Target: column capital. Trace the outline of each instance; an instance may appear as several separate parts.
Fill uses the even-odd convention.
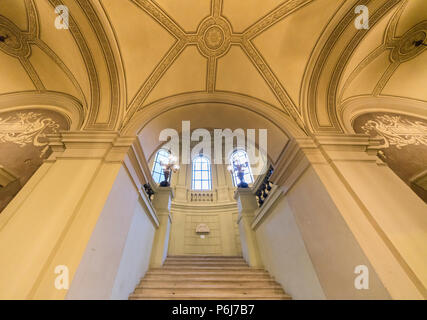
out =
[[[295,181],[305,170],[310,165],[326,165],[336,161],[363,161],[374,162],[380,165],[385,165],[377,156],[378,147],[381,143],[381,139],[375,139],[363,134],[349,134],[345,135],[316,135],[309,137],[290,139],[284,148],[279,158],[276,162],[273,173],[270,180],[275,184],[282,186],[286,184],[288,180]]]
[[[121,136],[119,132],[91,131],[66,131],[47,135],[50,146],[53,152],[47,161],[54,161],[59,158],[86,158],[103,159],[108,162],[122,162],[129,149],[136,140],[136,137],[126,136]]]

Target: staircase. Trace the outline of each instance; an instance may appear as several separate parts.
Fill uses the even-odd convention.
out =
[[[129,298],[133,300],[207,300],[211,299],[218,300],[285,300],[292,299],[283,290],[279,284],[263,269],[252,268],[248,266],[242,257],[200,256],[168,256],[162,268],[154,268],[149,270]]]

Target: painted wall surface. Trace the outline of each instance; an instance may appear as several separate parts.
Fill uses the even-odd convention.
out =
[[[131,182],[126,170],[122,167],[119,173],[92,234],[67,295],[67,299],[127,299],[147,269],[149,264],[151,247],[154,235],[154,227],[139,203],[138,199],[139,195]]]
[[[261,256],[265,267],[275,278],[293,299],[325,299],[325,295],[321,286],[303,239],[297,225],[292,211],[286,198],[281,198],[263,223],[257,228],[256,233]]]
[[[136,286],[149,267],[149,259],[151,252],[155,229],[140,205],[136,205],[135,212],[130,227],[122,257],[115,281],[111,296],[111,299],[127,299],[130,293],[133,292]]]
[[[270,273],[281,282],[284,287],[291,295],[302,299],[318,297],[322,297],[322,290],[326,299],[389,299],[390,296],[344,220],[316,171],[311,166],[304,173],[285,196],[284,204],[277,206],[272,217],[261,223],[258,240],[266,251],[263,256],[265,265]],[[359,290],[355,288],[354,281],[357,275],[353,272],[358,265],[364,265],[368,267],[369,273],[369,290]],[[286,215],[292,214],[305,247],[303,247],[298,233],[292,225],[292,219]],[[296,265],[292,265],[291,257],[295,258]],[[267,231],[271,231],[269,237],[265,236]],[[304,277],[308,277],[304,282],[299,278]],[[297,278],[299,282],[298,288],[295,283]],[[317,276],[318,283],[314,275],[313,268]],[[311,266],[307,258],[307,254],[311,261]]]
[[[171,234],[168,255],[198,255],[196,254],[206,255],[241,256],[241,250],[240,243],[238,242],[239,236],[237,225],[237,207],[224,209],[218,208],[216,209],[204,207],[198,209],[190,206],[183,210],[177,211],[172,205],[172,219]],[[209,226],[210,232],[202,237],[196,233],[196,228],[201,222]]]

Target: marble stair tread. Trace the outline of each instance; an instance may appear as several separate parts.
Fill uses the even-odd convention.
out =
[[[230,280],[226,281],[210,280],[190,280],[192,281],[184,280],[178,281],[146,280],[142,280],[136,288],[267,288],[277,288],[281,289],[281,286],[272,280],[245,281],[236,281]]]
[[[147,274],[142,280],[166,280],[164,281],[172,280],[170,281],[177,280],[189,281],[196,280],[194,281],[201,280],[208,280],[227,281],[231,280],[252,281],[262,280],[269,279],[273,278],[268,274],[259,274],[255,275],[251,274],[208,274],[204,273],[200,274],[192,274],[194,273],[186,274],[178,274],[180,273],[172,274],[159,274],[153,273],[155,274]]]
[[[265,269],[249,267],[242,257],[184,256],[168,257],[162,267],[149,269],[128,299],[135,300],[169,300],[173,299],[184,300],[205,300],[209,299],[224,300],[287,300],[291,298]]]

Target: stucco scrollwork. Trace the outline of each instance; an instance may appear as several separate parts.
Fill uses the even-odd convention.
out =
[[[368,120],[361,128],[366,132],[364,133],[369,134],[373,131],[376,132],[378,138],[384,139],[384,143],[380,148],[387,148],[391,146],[396,146],[396,148],[400,149],[405,146],[410,145],[427,145],[427,125],[419,121],[412,121],[407,119],[403,119],[399,116],[381,115],[382,116],[377,116],[375,120]]]
[[[49,117],[43,117],[40,113],[30,112],[20,112],[13,116],[10,116],[4,119],[0,118],[0,142],[11,142],[23,147],[31,143],[36,147],[47,146],[47,141],[40,140],[45,137],[44,131],[48,128],[55,133],[59,128],[59,124]]]

